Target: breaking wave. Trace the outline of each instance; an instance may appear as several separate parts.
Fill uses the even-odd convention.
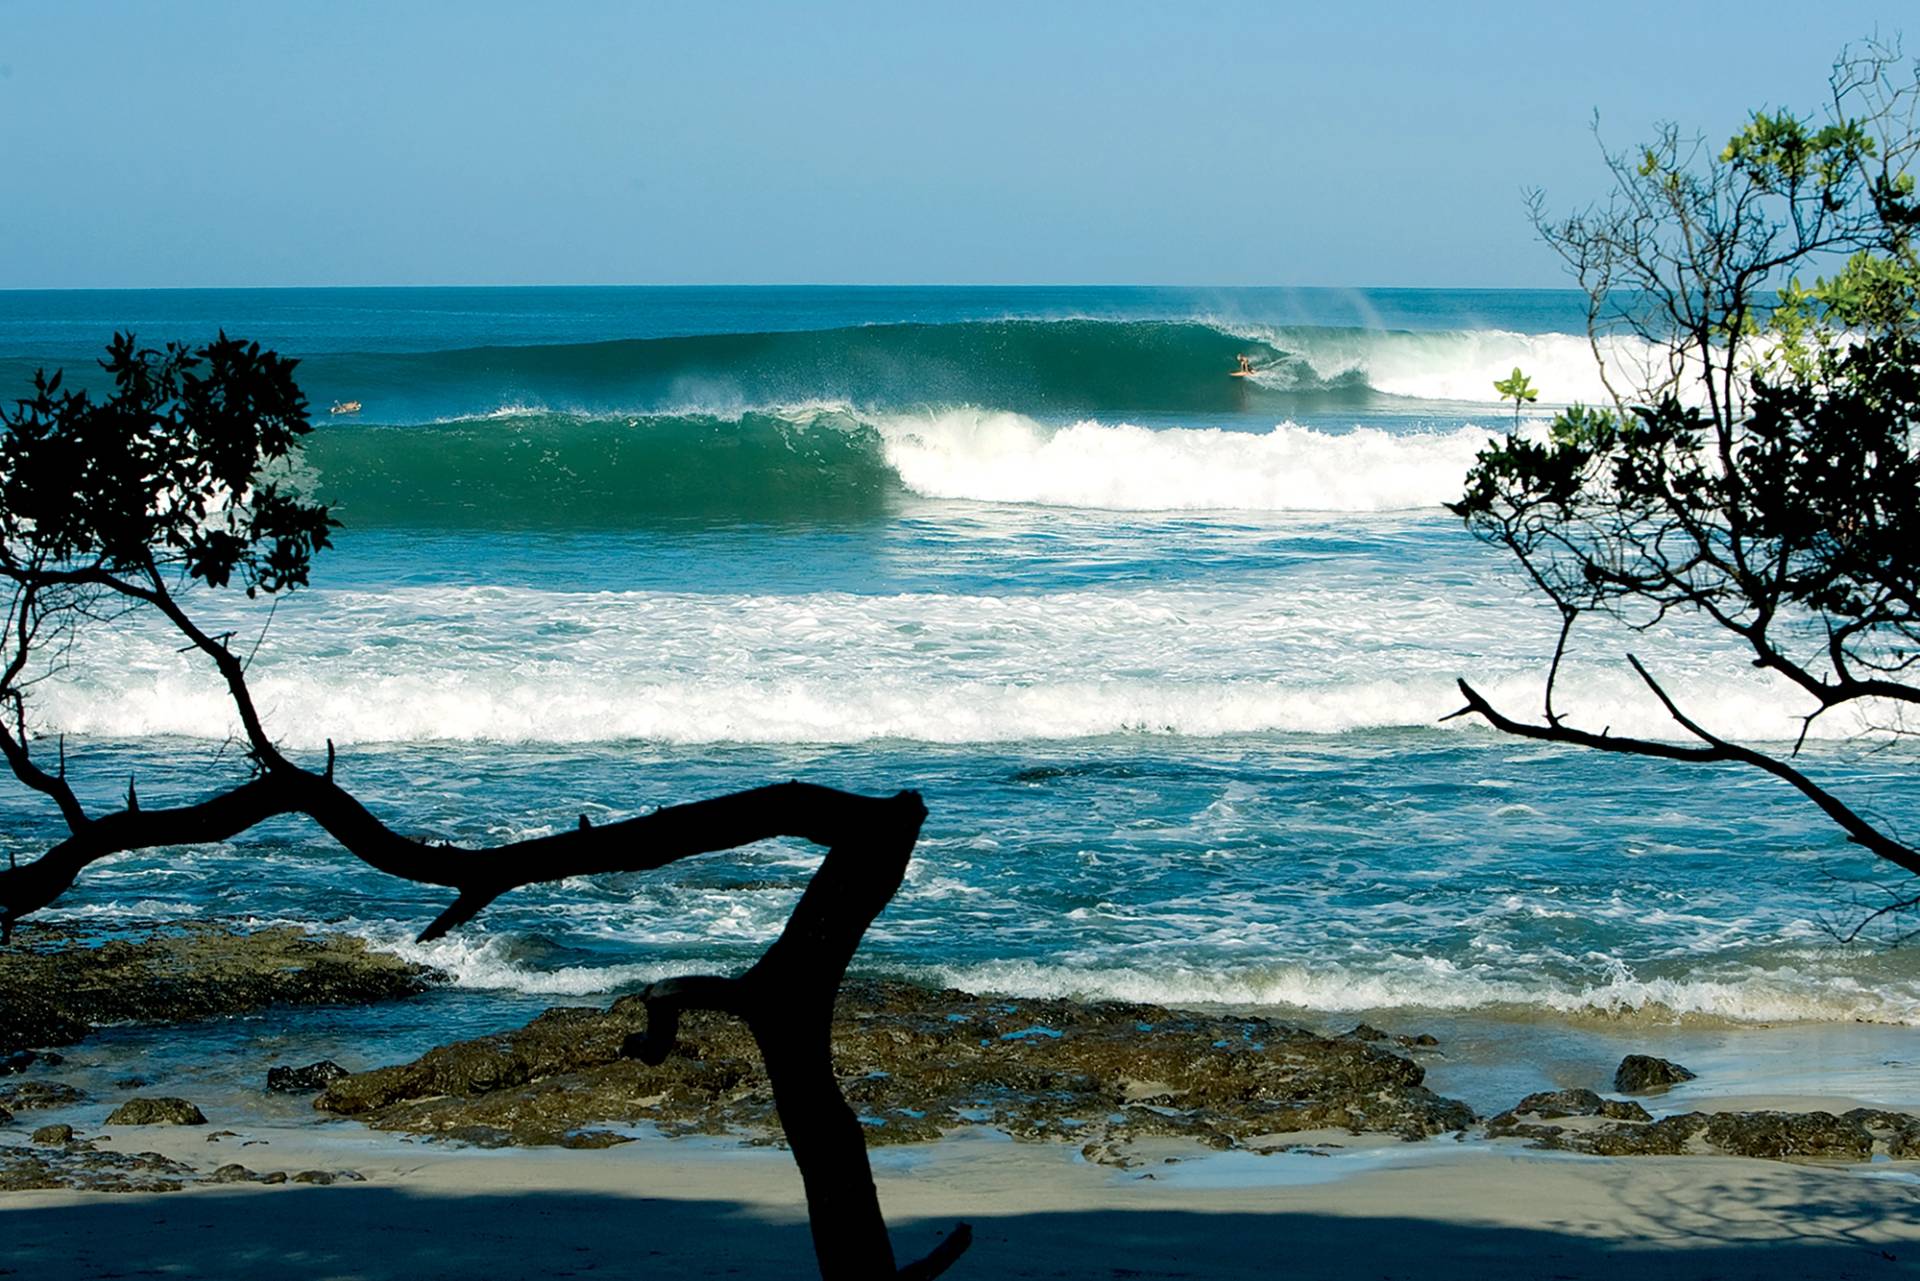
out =
[[[1327,433],[1285,422],[1264,431],[1148,427],[1091,420],[1051,426],[1027,415],[965,408],[882,414],[819,404],[738,413],[589,418],[534,411],[410,427],[334,427],[316,434],[301,463],[301,485],[330,502],[350,527],[611,527],[686,516],[759,520],[855,518],[882,513],[903,496],[1135,511],[1223,510],[1357,512],[1435,507],[1457,496],[1473,457],[1494,437],[1480,428],[1398,433],[1370,427]]]

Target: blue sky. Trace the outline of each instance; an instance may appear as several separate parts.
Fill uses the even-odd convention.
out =
[[[0,288],[485,283],[1091,283],[1556,286],[1564,279],[1523,219],[1521,189],[1538,184],[1563,206],[1604,190],[1588,122],[1597,108],[1607,138],[1624,145],[1664,117],[1722,136],[1754,105],[1816,106],[1836,49],[1873,29],[1892,33],[1905,6],[1882,3],[1608,4],[857,4],[107,3],[0,0]]]

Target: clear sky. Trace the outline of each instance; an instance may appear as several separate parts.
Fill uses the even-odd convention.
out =
[[[1603,191],[1589,121],[1597,109],[1607,138],[1624,145],[1662,117],[1724,136],[1753,105],[1816,106],[1838,46],[1873,30],[1896,31],[1907,4],[1806,3],[1388,4],[900,3],[198,3],[0,0],[0,288],[485,283],[1090,283],[1557,286],[1564,278],[1524,221],[1521,189],[1538,184],[1563,205]]]

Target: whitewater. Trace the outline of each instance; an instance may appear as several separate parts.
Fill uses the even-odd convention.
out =
[[[205,596],[201,622],[238,638],[270,733],[316,762],[333,743],[343,780],[402,831],[493,843],[794,776],[868,792],[921,789],[932,813],[908,882],[860,954],[865,969],[982,990],[1253,1007],[1330,1022],[1359,1013],[1453,1023],[1464,1045],[1544,1038],[1750,1037],[1779,1026],[1920,1028],[1920,967],[1912,952],[1833,940],[1876,902],[1875,867],[1786,789],[1760,775],[1548,750],[1454,719],[1462,677],[1515,713],[1534,715],[1558,618],[1446,509],[1479,451],[1568,403],[1605,401],[1578,294],[1432,290],[324,290],[0,296],[0,380],[17,389],[42,364],[83,382],[107,333],[202,340],[219,326],[295,355],[319,425],[283,482],[332,503],[342,525],[307,589],[274,604]],[[413,945],[434,894],[373,874],[303,824],[279,821],[229,845],[119,857],[95,869],[57,909],[80,929],[235,916],[352,931],[452,973],[433,1038],[501,1026],[551,1001],[600,1000],[667,972],[744,964],[777,933],[816,856],[782,841],[639,876],[590,877],[515,893],[453,939]],[[137,776],[142,800],[185,799],[242,770],[223,693],[165,631],[131,618],[85,636],[33,694],[33,728],[62,735],[75,785],[104,802]],[[1559,685],[1559,708],[1597,731],[1683,738],[1623,661],[1635,652],[1700,722],[1727,736],[1790,745],[1808,708],[1724,641],[1676,618],[1579,633]],[[1913,820],[1914,758],[1881,709],[1814,722],[1801,763],[1888,821]],[[56,839],[57,815],[13,788],[0,798],[0,846],[26,858]],[[1491,387],[1518,365],[1543,391],[1518,419]],[[369,1025],[401,1048],[421,1031]]]

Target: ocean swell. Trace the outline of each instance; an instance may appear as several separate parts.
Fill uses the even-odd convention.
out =
[[[580,415],[725,411],[768,404],[838,399],[892,410],[963,402],[1045,415],[1182,414],[1212,416],[1291,412],[1303,407],[1404,407],[1406,402],[1498,403],[1492,384],[1518,365],[1528,369],[1547,404],[1607,398],[1585,336],[1481,328],[1425,332],[1316,326],[1253,327],[1200,320],[1104,320],[1072,318],[979,320],[937,324],[881,324],[807,331],[721,334],[404,353],[331,353],[302,361],[301,382],[318,405],[350,399],[364,404],[367,421],[404,424],[479,415],[507,405],[542,405]],[[1652,349],[1624,338],[1603,345],[1602,355],[1628,369]],[[1231,378],[1241,355],[1253,360],[1255,378]]]
[[[904,496],[1130,511],[1364,512],[1437,507],[1459,495],[1467,468],[1494,435],[1477,427],[1400,433],[1371,428],[1329,433],[1285,422],[1262,431],[1147,427],[1089,420],[1054,426],[1022,414],[967,408],[881,413],[839,404],[810,404],[740,412],[595,418],[531,410],[408,427],[331,427],[314,436],[299,467],[298,484],[334,505],[347,527],[612,528],[686,516],[767,521],[871,517]]]

